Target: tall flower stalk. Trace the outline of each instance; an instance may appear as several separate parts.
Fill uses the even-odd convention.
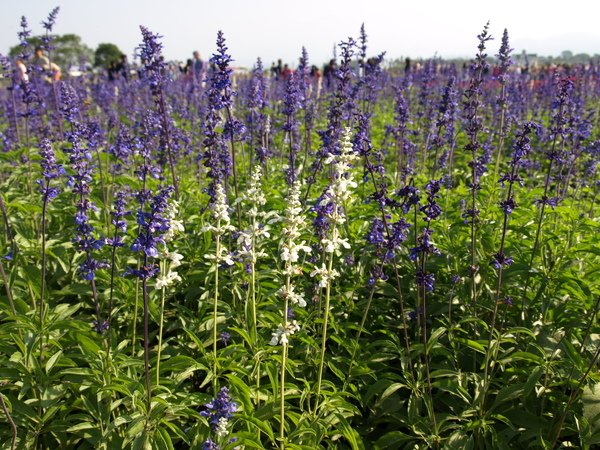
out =
[[[217,51],[212,56],[210,60],[215,69],[212,73],[209,89],[207,93],[209,102],[209,110],[210,120],[214,122],[219,122],[220,118],[216,115],[218,111],[224,110],[226,117],[222,132],[223,136],[229,140],[230,148],[230,153],[227,157],[223,155],[220,157],[223,161],[222,168],[226,177],[230,169],[233,176],[233,183],[235,198],[239,198],[238,175],[238,171],[236,165],[236,142],[237,136],[241,135],[246,131],[243,123],[236,119],[233,114],[233,99],[236,93],[233,91],[231,79],[232,70],[230,65],[233,60],[227,52],[228,51],[222,31],[218,31],[217,40]],[[238,202],[236,211],[237,215],[238,227],[241,227],[241,210]],[[224,148],[217,148],[212,151],[222,152]]]
[[[283,219],[282,238],[280,244],[280,258],[284,265],[285,282],[279,293],[283,300],[282,317],[282,322],[272,336],[271,345],[282,344],[282,359],[280,371],[280,391],[279,395],[280,407],[280,447],[285,449],[285,381],[289,336],[295,333],[299,328],[297,322],[289,320],[289,309],[291,304],[303,307],[307,305],[303,295],[295,290],[296,286],[293,282],[293,277],[302,273],[302,269],[298,263],[301,253],[310,253],[311,248],[299,240],[306,225],[304,216],[302,214],[302,205],[300,201],[300,184],[297,180],[290,188],[286,202],[287,206]]]
[[[268,146],[266,129],[266,107],[269,105],[266,97],[266,82],[264,78],[262,60],[258,58],[252,72],[247,101],[248,114],[246,120],[248,124],[249,135],[247,139],[250,145],[255,151],[254,155],[249,157],[250,163],[249,167],[252,168],[254,162],[264,165],[266,170],[266,161],[268,154]]]
[[[256,165],[253,170],[248,187],[241,195],[239,201],[247,207],[246,214],[249,220],[249,228],[239,231],[238,238],[239,255],[244,263],[246,272],[250,274],[251,280],[249,287],[249,300],[247,306],[249,305],[251,313],[249,318],[247,317],[246,322],[250,324],[250,333],[252,338],[256,343],[257,335],[257,322],[256,299],[257,286],[256,275],[256,266],[258,259],[268,255],[261,248],[261,240],[270,238],[269,228],[267,224],[263,222],[273,216],[273,212],[267,214],[259,209],[266,204],[266,199],[261,187],[262,177],[262,169],[260,165]]]
[[[42,178],[37,180],[42,198],[41,239],[42,237],[41,259],[41,284],[39,308],[40,334],[39,338],[40,348],[40,367],[42,366],[44,335],[44,324],[47,270],[46,253],[46,243],[47,209],[48,205],[60,192],[59,188],[51,185],[52,180],[56,179],[65,173],[64,168],[56,162],[55,155],[50,142],[47,138],[42,138],[40,145],[40,162]]]
[[[112,330],[111,326],[114,300],[114,283],[116,268],[116,256],[117,248],[124,247],[123,235],[127,232],[127,221],[124,219],[132,213],[126,210],[126,204],[127,194],[123,191],[118,191],[115,198],[114,208],[111,213],[112,217],[111,222],[114,228],[113,236],[106,239],[106,244],[111,247],[111,259],[110,264],[111,268],[107,323],[108,331],[108,351],[110,352],[112,345]]]
[[[340,229],[346,220],[345,207],[352,194],[351,190],[357,187],[357,183],[353,180],[352,171],[352,163],[359,157],[352,149],[350,128],[346,128],[342,138],[339,154],[330,154],[323,162],[332,166],[333,179],[321,197],[318,205],[318,213],[323,215],[328,224],[328,231],[321,239],[320,243],[326,257],[320,268],[316,266],[310,275],[317,278],[319,287],[325,289],[325,298],[323,316],[323,322],[321,334],[321,343],[316,392],[317,402],[319,402],[322,384],[323,371],[327,339],[327,333],[332,285],[334,280],[339,276],[339,272],[334,268],[334,257],[341,254],[341,248],[350,248],[347,238],[342,238]]]
[[[507,29],[503,33],[501,44],[498,55],[500,73],[496,77],[501,86],[501,91],[496,101],[500,109],[500,118],[498,123],[496,132],[498,139],[496,161],[494,175],[498,174],[500,167],[500,163],[504,148],[504,142],[510,127],[510,121],[507,121],[508,102],[509,98],[507,94],[507,83],[510,79],[509,70],[512,64],[510,54],[512,50],[509,45]]]
[[[173,146],[171,136],[172,121],[169,113],[169,107],[165,98],[165,80],[164,75],[167,65],[162,54],[162,45],[159,41],[160,36],[151,32],[145,26],[140,26],[143,38],[143,42],[139,48],[139,54],[143,64],[143,72],[145,80],[149,85],[160,120],[161,146],[161,164],[164,164],[163,150],[166,154],[166,158],[169,165],[176,198],[179,198],[179,185],[175,168],[176,164]]]
[[[402,218],[395,222],[391,222],[391,216],[386,208],[401,206],[399,202],[389,197],[382,152],[373,150],[370,137],[369,116],[361,114],[359,118],[358,128],[353,140],[353,147],[363,159],[363,183],[371,182],[375,191],[368,198],[377,203],[379,216],[373,219],[370,230],[367,235],[366,240],[375,247],[375,252],[382,264],[375,263],[372,267],[368,283],[372,290],[379,279],[383,281],[388,279],[384,269],[386,263],[392,263],[397,292],[402,323],[404,345],[410,373],[414,376],[404,299],[397,261],[399,247],[406,239],[410,225]],[[413,186],[405,186],[401,191],[408,194]]]
[[[78,268],[78,273],[82,278],[90,283],[96,318],[93,323],[95,331],[102,334],[107,328],[107,322],[102,319],[95,279],[96,270],[108,267],[106,263],[97,259],[94,253],[100,249],[105,243],[104,239],[96,237],[94,228],[90,221],[90,214],[96,211],[97,207],[91,200],[93,173],[92,155],[85,143],[85,139],[88,129],[79,121],[80,113],[77,95],[72,87],[66,84],[61,84],[61,97],[62,105],[61,109],[63,116],[70,126],[70,130],[65,132],[65,138],[71,145],[63,150],[68,154],[71,171],[68,183],[76,197],[76,213],[75,217],[76,231],[76,236],[73,241],[78,251],[84,254],[84,258]]]
[[[322,170],[325,159],[330,155],[338,152],[341,140],[342,133],[345,126],[350,126],[356,106],[354,97],[356,93],[353,89],[353,82],[355,75],[352,66],[355,47],[355,40],[349,37],[347,41],[341,42],[340,46],[342,53],[342,60],[339,69],[333,74],[337,80],[332,100],[328,110],[327,119],[327,127],[323,130],[317,131],[322,141],[322,147],[317,153],[316,158],[311,166],[304,201],[308,198],[311,188],[316,181],[318,175]]]
[[[528,270],[521,297],[521,317],[523,322],[526,316],[527,298],[527,292],[530,285],[531,275],[531,269],[537,253],[546,206],[549,206],[554,209],[558,203],[559,197],[549,197],[550,185],[553,166],[562,164],[564,155],[565,137],[568,133],[569,119],[568,109],[574,84],[572,80],[568,78],[559,79],[557,85],[558,90],[553,105],[554,109],[549,129],[552,141],[550,150],[546,151],[546,156],[549,161],[545,177],[544,188],[542,197],[535,202],[540,206],[533,247],[531,253],[528,265]],[[560,148],[557,147],[560,141]]]
[[[451,76],[448,80],[443,92],[438,111],[438,115],[435,123],[436,131],[434,135],[430,140],[430,144],[435,150],[434,158],[432,162],[432,179],[435,179],[438,168],[442,169],[447,168],[448,160],[452,160],[455,137],[455,126],[457,99],[457,93],[455,85],[456,81],[455,77]],[[446,146],[438,160],[438,151]],[[449,179],[451,179],[451,168],[448,172]],[[442,135],[442,128],[444,128],[444,132]]]
[[[21,50],[19,57],[25,66],[26,73],[18,77],[22,101],[25,105],[25,111],[20,114],[24,119],[25,149],[21,154],[21,159],[27,160],[28,172],[28,178],[27,176],[29,194],[33,193],[33,189],[31,161],[31,129],[32,121],[35,117],[39,116],[43,107],[43,102],[36,88],[30,78],[33,74],[27,65],[31,56],[31,45],[29,42],[31,35],[31,31],[28,27],[28,23],[25,17],[23,16],[20,23],[21,29],[18,33]]]
[[[441,185],[441,180],[432,180],[426,185],[427,199],[426,203],[418,209],[423,215],[423,220],[426,225],[416,239],[417,243],[416,247],[412,248],[410,252],[410,259],[414,261],[416,265],[417,303],[417,312],[419,319],[419,325],[422,334],[423,354],[429,398],[428,396],[429,403],[428,407],[430,415],[436,433],[437,435],[437,425],[434,408],[430,370],[428,347],[427,314],[427,293],[434,290],[435,277],[434,273],[426,271],[426,263],[429,255],[440,255],[440,252],[431,241],[431,237],[433,233],[431,226],[431,222],[439,217],[442,211],[437,202]],[[415,214],[417,206],[415,204]]]
[[[293,73],[287,78],[284,102],[283,113],[285,116],[285,123],[282,128],[286,134],[286,138],[288,142],[288,165],[286,179],[289,185],[293,184],[297,177],[297,159],[300,146],[299,123],[295,113],[301,108],[303,100],[302,93],[300,89],[298,75]]]
[[[59,111],[59,104],[58,93],[55,70],[56,70],[56,66],[52,64],[52,50],[53,48],[51,44],[52,38],[51,33],[55,23],[60,7],[55,7],[49,14],[46,20],[42,22],[42,25],[45,30],[45,34],[42,37],[42,43],[41,47],[46,51],[48,59],[48,75],[50,78],[51,82],[55,113],[60,134],[63,134],[63,126]]]
[[[218,315],[219,293],[220,288],[219,281],[220,267],[223,265],[233,265],[233,261],[222,239],[225,234],[235,230],[235,229],[230,223],[229,208],[223,186],[217,182],[214,188],[214,200],[211,205],[212,213],[212,218],[215,225],[208,225],[203,230],[212,232],[216,247],[215,255],[206,255],[206,258],[214,261],[214,280],[212,338],[213,362],[213,381],[215,396],[217,389],[218,361],[217,357],[218,329]]]
[[[159,255],[158,246],[164,243],[164,236],[170,228],[169,221],[165,216],[165,212],[168,206],[168,200],[174,189],[169,186],[164,188],[154,196],[148,191],[142,191],[137,195],[140,202],[140,208],[137,212],[138,234],[130,248],[135,252],[142,252],[142,263],[138,269],[131,269],[131,273],[142,280],[143,319],[144,368],[147,396],[146,401],[147,413],[150,414],[152,395],[152,387],[150,378],[149,345],[149,303],[148,280],[154,277],[160,272],[155,261]],[[145,210],[144,206],[150,202],[149,210]]]
[[[164,314],[166,295],[166,290],[176,282],[181,282],[182,280],[178,273],[174,269],[180,266],[183,256],[175,251],[169,251],[167,244],[175,244],[173,240],[176,236],[185,230],[182,221],[177,219],[179,204],[174,200],[169,203],[164,212],[164,217],[169,221],[169,227],[163,235],[164,244],[160,256],[160,274],[157,278],[155,288],[160,289],[161,293],[159,327],[156,372],[156,379],[157,385],[160,384],[160,366],[163,338]]]
[[[470,265],[469,269],[471,280],[471,303],[474,310],[477,300],[477,276],[478,270],[475,246],[477,238],[476,232],[479,213],[476,201],[476,194],[480,187],[479,179],[482,172],[481,163],[476,154],[481,146],[479,139],[479,134],[482,129],[481,104],[481,88],[485,71],[488,69],[489,65],[486,60],[487,54],[485,53],[486,43],[493,38],[488,33],[489,21],[478,38],[479,43],[473,71],[473,76],[465,93],[465,99],[463,104],[465,119],[465,131],[468,140],[465,149],[472,155],[469,164],[471,171],[471,177],[470,181],[471,201],[470,208],[465,211],[464,215],[466,220],[470,225]]]
[[[495,360],[499,350],[499,341],[492,350],[492,342],[496,327],[496,322],[500,303],[506,307],[512,304],[512,298],[507,296],[502,300],[502,277],[504,268],[508,268],[513,263],[513,258],[505,254],[505,246],[509,217],[517,206],[514,193],[515,184],[523,185],[523,181],[517,172],[527,157],[531,149],[531,140],[529,134],[539,131],[539,126],[532,122],[528,122],[523,125],[522,131],[518,133],[513,148],[509,171],[502,175],[499,180],[503,187],[508,182],[508,187],[505,199],[499,203],[503,213],[503,223],[500,244],[498,252],[494,254],[490,263],[497,271],[497,280],[495,296],[495,302],[491,322],[487,348],[485,356],[483,383],[480,406],[480,413],[483,415],[489,384],[490,359]],[[498,332],[501,333],[502,324]]]

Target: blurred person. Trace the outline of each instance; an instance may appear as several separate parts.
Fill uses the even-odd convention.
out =
[[[127,81],[129,77],[129,66],[128,62],[127,57],[125,54],[121,54],[119,63],[117,65],[118,73]]]
[[[323,74],[326,84],[328,88],[331,86],[333,79],[337,70],[337,63],[335,59],[331,59],[328,64],[327,63],[324,67]]]
[[[52,81],[56,81],[60,80],[62,75],[60,67],[56,64],[50,61],[48,57],[44,54],[44,50],[39,46],[35,48],[34,65],[45,71],[47,75],[45,78],[48,82]]]
[[[287,80],[287,79],[293,72],[293,70],[287,65],[289,64],[285,64],[281,72],[281,76],[283,80]]]
[[[282,66],[282,60],[278,58],[277,64],[273,63],[271,67],[271,74],[277,81],[281,77],[283,69]]]
[[[190,57],[190,59],[187,59],[185,65],[180,65],[180,69],[181,75],[183,80],[188,81],[192,81],[194,77],[193,61]]]
[[[17,81],[20,82],[28,82],[29,80],[29,76],[27,72],[27,68],[23,61],[19,58],[16,62],[16,73]]]
[[[193,70],[194,80],[200,83],[204,82],[203,81],[203,76],[205,69],[205,64],[200,55],[199,51],[193,51]]]
[[[312,80],[311,85],[311,89],[315,88],[314,89],[316,92],[316,97],[319,98],[320,96],[321,89],[322,85],[322,73],[319,67],[315,65],[311,65],[310,75]]]

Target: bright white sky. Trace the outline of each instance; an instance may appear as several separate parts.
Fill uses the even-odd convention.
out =
[[[0,53],[7,53],[9,48],[17,43],[17,33],[21,15],[26,16],[35,35],[43,32],[40,23],[54,6],[61,6],[54,32],[61,34],[72,33],[80,35],[85,43],[93,49],[101,42],[113,42],[130,57],[141,40],[140,23],[163,36],[164,52],[167,59],[186,60],[197,49],[205,60],[214,52],[217,30],[222,29],[235,65],[251,67],[259,55],[266,67],[279,58],[295,67],[303,45],[308,50],[310,63],[321,64],[331,58],[334,44],[350,36],[358,37],[360,26],[364,22],[368,36],[369,56],[385,50],[388,58],[411,57],[471,57],[476,53],[477,35],[489,19],[491,33],[495,38],[487,48],[490,55],[497,53],[503,29],[508,28],[511,47],[519,54],[522,50],[543,55],[557,55],[565,49],[577,53],[600,54],[600,2],[593,0],[493,0],[187,0],[0,0]]]

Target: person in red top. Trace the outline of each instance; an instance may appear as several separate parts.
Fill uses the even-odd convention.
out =
[[[285,64],[282,71],[282,76],[283,80],[286,80],[293,72],[294,71],[290,68],[289,68],[288,64]]]

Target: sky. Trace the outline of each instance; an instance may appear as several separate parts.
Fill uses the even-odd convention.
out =
[[[205,60],[214,52],[217,31],[222,30],[235,66],[252,67],[259,56],[267,67],[278,59],[295,67],[303,45],[307,50],[310,63],[321,65],[332,57],[334,45],[350,37],[357,38],[363,22],[368,38],[368,52],[370,56],[386,50],[386,58],[473,57],[477,50],[477,36],[489,19],[491,35],[496,39],[490,43],[487,50],[490,55],[497,53],[504,28],[508,29],[510,45],[515,51],[557,56],[565,49],[577,53],[600,54],[600,28],[597,24],[600,11],[600,2],[589,0],[571,0],[567,2],[555,0],[410,0],[76,0],[0,0],[0,53],[6,54],[11,46],[15,45],[21,16],[26,16],[34,34],[41,34],[43,30],[40,23],[55,6],[61,7],[54,30],[58,34],[75,33],[93,50],[100,43],[108,42],[116,44],[130,59],[141,40],[140,24],[163,37],[164,53],[166,59],[184,61],[197,49]]]

